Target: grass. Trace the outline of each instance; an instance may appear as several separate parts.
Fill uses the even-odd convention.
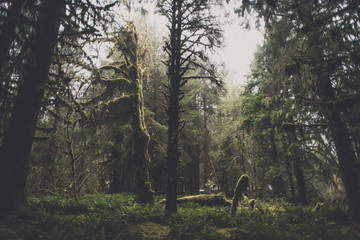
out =
[[[94,194],[82,196],[77,200],[60,196],[33,197],[29,199],[30,209],[22,211],[12,215],[0,222],[0,239],[39,239],[70,240],[74,239],[85,240],[92,240],[147,239],[178,239],[233,240],[237,239],[250,240],[272,239],[276,240],[331,239],[351,240],[360,239],[359,231],[347,219],[346,211],[343,207],[334,205],[324,206],[318,212],[314,212],[311,207],[296,206],[282,201],[263,201],[257,200],[255,210],[250,210],[246,207],[241,207],[234,218],[230,218],[229,207],[211,206],[203,206],[190,202],[179,205],[178,214],[166,215],[163,204],[144,205],[136,203],[133,195],[125,194]]]

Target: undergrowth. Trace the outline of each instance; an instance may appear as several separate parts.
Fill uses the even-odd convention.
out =
[[[83,196],[76,200],[62,196],[33,197],[29,199],[29,208],[12,215],[0,222],[0,239],[11,239],[15,240],[26,239],[82,240],[157,239],[176,239],[233,240],[237,239],[250,240],[272,239],[276,240],[329,239],[355,240],[360,238],[356,225],[349,223],[346,209],[338,205],[326,205],[318,211],[313,211],[313,207],[305,207],[293,205],[283,201],[256,201],[255,209],[251,210],[244,206],[240,207],[235,217],[231,219],[228,207],[210,206],[201,206],[195,203],[186,203],[179,206],[177,214],[166,215],[164,205],[157,203],[150,205],[143,205],[135,202],[133,194],[93,194]]]

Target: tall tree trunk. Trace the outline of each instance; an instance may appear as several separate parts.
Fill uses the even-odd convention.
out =
[[[134,76],[137,76],[133,80],[132,84],[134,88],[133,90],[134,94],[133,99],[134,108],[132,119],[132,147],[131,158],[134,163],[135,169],[135,177],[136,197],[137,201],[144,203],[153,203],[154,199],[153,194],[154,193],[151,187],[148,169],[150,160],[148,153],[148,146],[150,138],[146,127],[144,113],[142,83],[138,76],[137,71],[134,66],[133,72],[135,70]]]
[[[330,130],[331,136],[334,142],[339,163],[340,169],[348,200],[350,213],[352,217],[355,221],[360,222],[360,177],[357,172],[356,164],[357,160],[347,127],[341,118],[342,111],[336,105],[337,97],[334,89],[332,85],[331,79],[327,72],[327,68],[324,53],[325,51],[321,42],[318,29],[313,29],[309,37],[310,41],[313,43],[312,47],[314,58],[317,62],[315,66],[317,79],[316,80],[316,93],[320,102],[320,111],[330,123]]]
[[[179,141],[181,129],[180,128],[180,115],[181,107],[180,103],[181,95],[181,54],[182,18],[182,7],[183,1],[173,1],[172,10],[170,36],[171,53],[168,65],[169,91],[168,97],[167,117],[168,115],[168,129],[167,134],[168,138],[167,143],[167,158],[168,176],[167,183],[166,206],[167,213],[172,213],[177,212],[177,170],[180,153],[179,150]]]
[[[48,78],[48,73],[55,44],[59,28],[59,21],[65,10],[65,0],[42,1],[39,15],[38,28],[32,40],[32,46],[24,70],[23,81],[19,89],[18,95],[16,99],[13,112],[8,126],[6,130],[3,143],[0,149],[0,191],[2,195],[0,199],[0,214],[5,214],[20,207],[26,203],[26,180],[31,148],[41,102],[44,92],[45,84]]]
[[[341,119],[341,111],[337,108],[333,108],[333,104],[323,104],[320,111],[327,117],[330,123],[330,132],[335,145],[335,147],[339,163],[340,169],[348,200],[350,213],[355,221],[360,222],[360,180],[356,170],[356,163],[357,161],[355,153],[349,134],[344,122]],[[321,102],[336,102],[335,95],[330,80],[324,72],[319,78],[318,87],[318,95]]]
[[[341,119],[341,111],[337,108],[333,108],[333,104],[324,104],[321,109],[321,111],[328,119],[330,123],[330,132],[334,142],[339,164],[343,182],[345,187],[348,200],[350,213],[355,221],[360,222],[360,180],[356,170],[356,164],[357,160],[348,131],[344,123]],[[324,72],[319,79],[319,85],[318,94],[321,102],[336,102],[335,95],[330,80]]]
[[[360,180],[358,175],[356,171],[359,168],[356,168],[356,161],[357,161],[351,141],[346,128],[344,124],[340,118],[340,114],[335,112],[330,115],[332,115],[330,119],[333,123],[330,128],[333,138],[335,145],[338,158],[343,181],[345,186],[346,191],[349,205],[349,209],[352,216],[355,221],[360,222]]]
[[[177,202],[176,204],[177,196],[177,169],[179,157],[179,121],[180,115],[179,96],[180,90],[178,81],[173,79],[175,78],[170,76],[170,90],[168,108],[167,112],[168,116],[168,129],[167,136],[168,134],[167,149],[167,157],[168,177],[167,181],[166,208],[167,212],[170,213],[177,212]]]

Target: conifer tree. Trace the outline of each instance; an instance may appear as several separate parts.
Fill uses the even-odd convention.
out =
[[[157,5],[161,14],[167,18],[168,22],[169,37],[164,48],[168,58],[165,63],[167,67],[168,82],[166,95],[167,103],[168,130],[167,134],[168,138],[167,147],[167,162],[168,172],[166,209],[168,213],[177,212],[177,207],[176,203],[177,195],[176,191],[177,187],[177,169],[180,152],[179,147],[179,142],[180,134],[184,126],[181,116],[182,107],[180,102],[183,97],[183,93],[182,89],[189,79],[194,78],[207,78],[220,83],[214,76],[215,72],[213,66],[209,65],[204,50],[212,49],[220,44],[221,33],[218,24],[210,10],[210,1],[206,0],[159,0]],[[194,67],[202,68],[205,72],[205,75],[196,77],[189,75],[189,70]]]
[[[60,24],[60,19],[64,16],[65,10],[65,1],[60,0],[58,1],[45,1],[41,3],[38,22],[38,27],[31,41],[32,45],[24,67],[22,83],[18,91],[12,114],[5,132],[3,142],[0,148],[0,190],[2,194],[0,205],[0,210],[1,214],[5,214],[9,211],[17,208],[26,202],[26,194],[25,190],[27,171],[30,153],[40,106],[42,99],[53,52]]]
[[[288,26],[289,37],[283,39],[283,44],[287,47],[277,67],[287,74],[292,90],[298,101],[302,101],[310,111],[317,118],[313,125],[321,125],[327,129],[329,141],[334,145],[340,169],[348,200],[350,212],[356,221],[360,223],[360,208],[358,202],[360,202],[360,176],[356,166],[360,163],[356,153],[358,139],[354,132],[359,126],[358,122],[359,112],[355,109],[359,108],[359,86],[357,82],[359,71],[359,40],[358,23],[360,18],[359,4],[355,1],[259,1],[244,1],[242,7],[239,11],[243,13],[252,9],[257,10],[260,16],[265,18],[267,30],[278,29],[280,24]],[[288,44],[292,44],[291,49]]]

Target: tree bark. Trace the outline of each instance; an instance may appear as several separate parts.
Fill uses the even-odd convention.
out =
[[[181,46],[182,24],[182,5],[183,1],[173,1],[172,10],[170,36],[171,53],[169,61],[168,69],[169,87],[167,115],[168,117],[168,129],[167,134],[168,138],[167,143],[167,164],[168,170],[166,202],[166,209],[167,213],[173,213],[177,212],[177,171],[178,163],[180,154],[179,149],[179,136],[181,131],[180,126],[180,114],[181,108],[180,104],[181,86]]]
[[[273,192],[274,197],[281,197],[285,195],[286,195],[284,180],[280,173],[277,173],[272,180]],[[274,127],[271,127],[270,136],[271,151],[272,163],[276,168],[279,168],[277,148],[275,136],[275,131]]]
[[[291,198],[295,200],[296,197],[295,192],[294,182],[292,168],[293,170],[291,158],[292,156],[288,154],[285,155],[286,172],[287,170],[288,179],[290,187]],[[284,144],[284,149],[286,150],[288,148],[287,144]]]
[[[206,184],[210,178],[210,165],[209,146],[210,136],[208,128],[208,116],[207,99],[204,93],[203,96],[202,102],[203,106],[203,115],[204,113],[203,120],[203,134],[204,139],[203,142],[203,153],[202,157],[203,167],[203,183]]]
[[[297,149],[293,149],[292,153],[293,165],[294,168],[297,185],[300,201],[302,205],[306,205],[307,203],[307,198],[305,180],[301,166],[301,163],[299,155],[300,154]],[[297,137],[296,133],[296,129],[295,128],[290,130],[290,148],[292,144],[296,144],[298,140]]]
[[[150,161],[148,153],[148,146],[150,138],[146,127],[144,113],[142,83],[138,76],[137,71],[134,66],[134,71],[136,71],[133,76],[137,76],[133,81],[133,90],[134,94],[133,99],[134,109],[132,119],[132,149],[131,158],[135,165],[136,189],[136,200],[143,203],[154,203],[153,191],[151,188],[148,169],[149,163]]]
[[[59,27],[59,21],[65,10],[65,0],[43,1],[40,7],[39,19],[37,24],[38,28],[32,40],[32,46],[24,70],[23,81],[19,89],[14,108],[9,124],[6,130],[3,143],[0,149],[0,191],[2,195],[0,202],[0,213],[3,215],[22,206],[26,203],[26,180],[30,154],[41,102],[44,92],[45,84],[48,78],[48,73],[54,48],[57,38]]]
[[[314,57],[317,63],[314,67],[316,78],[316,93],[320,102],[320,111],[325,118],[330,122],[330,130],[331,136],[334,142],[339,163],[340,169],[348,200],[350,214],[355,221],[360,222],[360,177],[356,171],[357,169],[356,164],[357,160],[347,127],[341,118],[341,109],[335,105],[337,99],[336,94],[331,82],[331,79],[327,72],[326,64],[323,47],[320,41],[321,40],[318,29],[314,29],[311,33],[309,38],[313,45],[313,49]]]
[[[192,194],[199,194],[200,184],[200,143],[197,143],[196,146],[197,152],[194,163],[193,171],[193,178],[194,184]]]
[[[167,158],[168,172],[166,202],[166,209],[168,213],[177,212],[177,204],[176,200],[177,198],[177,169],[179,157],[179,120],[180,116],[179,96],[180,90],[178,81],[173,79],[175,78],[170,76],[170,88],[169,103],[167,112],[168,116],[168,129]]]

